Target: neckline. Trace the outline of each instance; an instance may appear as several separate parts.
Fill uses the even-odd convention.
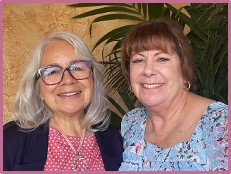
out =
[[[66,135],[66,137],[68,137],[71,141],[74,140],[79,140],[82,138],[77,136]],[[55,133],[59,135],[60,136],[62,136],[58,129],[57,130],[54,126],[50,126],[49,124],[49,129],[51,129],[55,131]],[[89,135],[85,136],[85,140],[86,139],[94,138],[95,135],[93,134],[91,135]]]
[[[211,103],[204,112],[203,115],[202,115],[200,120],[195,128],[189,141],[184,141],[177,143],[170,147],[166,148],[160,147],[147,141],[144,139],[144,135],[146,128],[147,113],[147,109],[145,107],[144,109],[145,115],[143,116],[145,116],[143,120],[144,124],[143,125],[142,134],[142,138],[146,147],[147,143],[148,144],[153,146],[159,149],[167,149],[165,150],[171,149],[178,146],[183,146],[184,144],[188,144],[192,142],[192,141],[195,137],[195,132],[198,132],[198,130],[201,125],[201,120],[205,119],[206,114],[208,114],[209,107],[210,108],[212,108],[212,106],[217,104],[218,102],[219,104],[219,101],[215,101]]]

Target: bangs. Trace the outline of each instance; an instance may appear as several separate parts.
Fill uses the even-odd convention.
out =
[[[160,50],[165,53],[172,53],[174,49],[174,43],[173,45],[171,40],[170,42],[169,39],[159,36],[153,36],[151,37],[146,38],[144,37],[140,38],[134,41],[134,44],[132,44],[130,50],[131,48],[131,57],[134,54],[144,51],[155,50]]]
[[[165,25],[161,23],[159,25],[151,26],[153,25],[142,27],[141,25],[138,31],[135,30],[131,36],[130,34],[130,43],[129,47],[131,48],[127,47],[127,53],[129,57],[135,54],[143,51],[147,51],[155,49],[156,50],[160,50],[164,52],[165,53],[172,53],[176,48],[177,42],[177,38],[174,38],[171,30],[166,26],[164,31],[161,25]]]

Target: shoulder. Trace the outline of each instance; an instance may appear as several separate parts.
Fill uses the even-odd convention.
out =
[[[228,105],[225,104],[221,102],[217,101],[214,102],[208,106],[208,107],[205,114],[206,115],[211,119],[216,122],[216,121],[220,120],[224,120],[228,119]]]
[[[147,112],[146,108],[142,107],[140,108],[136,108],[130,111],[126,114],[123,116],[121,124],[121,133],[124,138],[124,134],[130,132],[135,132],[139,131],[144,128],[143,127],[142,125],[143,125],[145,121],[147,116]]]
[[[11,121],[7,123],[3,126],[3,135],[5,140],[11,138],[15,138],[19,136],[19,135],[22,136],[26,134],[24,133],[21,131],[20,132],[20,127],[17,125],[15,121]]]
[[[206,137],[209,138],[209,141],[213,139],[214,140],[217,142],[218,141],[217,137],[223,137],[222,139],[224,140],[228,138],[228,106],[225,104],[221,102],[216,101],[214,102],[208,106],[207,110],[206,110],[201,119],[201,122],[200,127],[203,128],[204,132],[209,132],[209,136]]]
[[[227,119],[228,113],[228,106],[224,103],[219,101],[215,101],[208,98],[191,93],[190,94],[190,104],[189,106],[192,111],[191,114],[200,116],[202,121],[205,121],[205,119],[207,123],[213,123],[214,121],[223,120]]]
[[[29,131],[24,129],[20,128],[15,121],[11,121],[11,122],[5,124],[3,130],[3,139],[4,147],[8,149],[9,150],[13,151],[21,149],[22,150],[25,146],[26,145],[32,145],[39,144],[38,142],[40,141],[44,143],[42,144],[46,144],[44,142],[48,141],[48,133],[46,124],[40,125],[39,127]]]
[[[228,110],[228,105],[224,103],[219,101],[217,101],[213,102],[210,106],[210,108],[214,108],[216,110]]]
[[[225,126],[228,125],[228,107],[227,105],[223,103],[218,101],[215,101],[211,103],[204,112],[201,118],[201,124],[205,126],[206,125],[208,130],[211,129],[217,128],[223,125],[223,127],[227,127]]]
[[[225,104],[221,102],[214,102],[209,106],[207,110],[208,118],[211,120],[214,131],[216,128],[217,132],[223,132],[223,135],[228,135],[228,106]]]
[[[14,129],[18,127],[15,121],[11,121],[7,123],[3,126],[3,130],[6,131],[10,129]]]
[[[30,130],[30,131],[23,129],[19,126],[17,124],[15,121],[11,121],[7,123],[3,126],[3,133],[4,141],[7,142],[16,142],[18,140],[22,141],[23,139],[29,137],[27,136],[32,136],[36,134],[47,134],[47,124],[40,125],[39,127],[34,129],[35,130]]]
[[[4,170],[16,170],[16,167],[19,167],[20,169],[24,169],[20,167],[28,167],[33,170],[37,168],[39,166],[35,167],[34,166],[35,163],[38,159],[39,163],[43,163],[43,159],[45,159],[47,150],[48,142],[48,132],[46,128],[45,124],[39,126],[39,127],[29,131],[21,128],[16,124],[17,123],[13,121],[8,123],[7,122],[4,126],[3,131],[3,142]]]
[[[140,120],[141,118],[145,118],[146,116],[147,110],[143,107],[139,108],[135,108],[130,111],[123,116],[122,121],[123,122],[124,122],[127,121],[125,122]]]
[[[13,121],[6,123],[3,127],[3,145],[4,149],[3,153],[4,157],[4,165],[9,163],[9,159],[14,160],[16,159],[17,154],[21,153],[24,150],[21,150],[25,147],[25,143],[27,138],[27,133],[20,131],[20,129],[18,125]]]
[[[203,111],[211,112],[215,113],[216,112],[224,111],[225,113],[228,109],[228,105],[225,104],[225,103],[218,101],[212,100],[208,98],[201,96],[200,96],[196,94],[190,93],[190,97],[192,102],[191,101],[191,105],[196,107],[197,108],[202,108]]]
[[[225,104],[221,102],[215,101],[210,105],[205,113],[202,118],[200,127],[202,132],[202,136],[206,144],[206,150],[207,148],[209,152],[208,155],[209,157],[213,163],[213,167],[217,167],[217,164],[221,164],[220,166],[228,164],[227,160],[228,160],[227,152],[228,146],[228,106]]]

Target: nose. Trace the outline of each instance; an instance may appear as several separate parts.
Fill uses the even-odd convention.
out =
[[[68,69],[65,69],[63,73],[63,77],[60,83],[61,85],[65,84],[66,85],[75,83],[77,80],[73,78]]]
[[[149,77],[154,76],[152,75],[157,75],[157,71],[156,66],[154,62],[150,60],[146,61],[145,62],[144,71],[143,69],[144,75],[145,75]]]

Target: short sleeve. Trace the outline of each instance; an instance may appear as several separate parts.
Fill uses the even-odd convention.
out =
[[[209,162],[210,167],[210,171],[227,171],[228,169],[228,109],[227,105],[221,103],[217,103],[210,111],[211,117],[210,117],[212,122],[213,122],[212,126],[210,128],[210,133],[208,138],[210,139],[210,143],[207,145],[211,146],[207,149],[209,149],[208,155],[209,153],[209,158],[210,164]]]

